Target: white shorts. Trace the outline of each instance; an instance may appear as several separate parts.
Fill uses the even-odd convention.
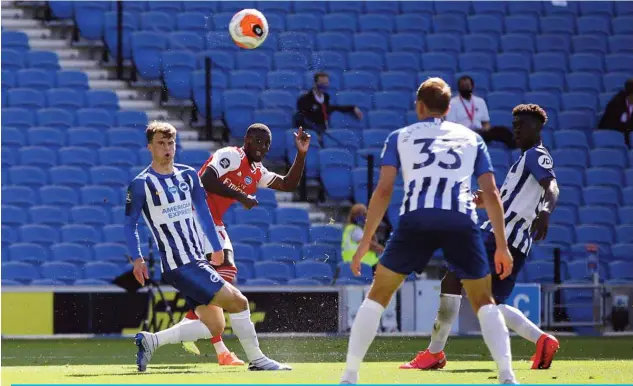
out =
[[[223,250],[229,250],[233,251],[232,244],[224,226],[215,226],[216,231],[218,235]],[[205,254],[209,254],[213,252],[213,249],[207,237],[203,235],[204,241]]]

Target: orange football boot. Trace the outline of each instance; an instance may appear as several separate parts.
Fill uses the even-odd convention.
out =
[[[542,334],[538,340],[536,346],[536,352],[532,358],[533,363],[531,369],[549,369],[552,361],[556,353],[560,346],[559,342],[554,336],[547,334]]]
[[[220,366],[241,366],[245,364],[245,362],[239,359],[233,352],[227,352],[224,352],[217,355],[218,359],[218,362]]]
[[[403,364],[398,368],[402,369],[410,369],[431,370],[444,368],[447,362],[445,355],[443,351],[434,354],[427,350],[419,352],[414,359],[407,363]]]

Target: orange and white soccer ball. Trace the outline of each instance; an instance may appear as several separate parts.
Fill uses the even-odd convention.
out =
[[[249,49],[253,49],[258,47],[266,40],[269,31],[268,27],[268,23],[264,15],[260,12],[254,9],[245,9],[235,14],[231,20],[229,26],[229,32],[235,44],[242,48]]]

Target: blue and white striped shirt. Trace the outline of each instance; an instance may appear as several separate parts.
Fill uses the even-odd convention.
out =
[[[127,192],[125,213],[126,215],[124,228],[129,252],[133,259],[142,257],[137,228],[139,218],[141,214],[152,233],[161,257],[161,268],[163,272],[172,270],[195,261],[206,259],[203,241],[197,228],[201,225],[215,252],[222,249],[206,200],[206,194],[198,175],[192,167],[175,163],[173,173],[168,175],[159,174],[150,167],[141,172],[131,183]],[[192,212],[195,206],[196,213]]]
[[[404,182],[405,195],[400,210],[400,215],[424,208],[433,208],[459,212],[469,216],[476,224],[477,218],[470,188],[470,181],[473,174],[477,177],[493,170],[486,145],[479,135],[462,125],[435,119],[428,119],[392,132],[386,140],[381,157],[383,166],[388,165],[401,169]]]
[[[542,206],[544,191],[539,182],[549,178],[555,178],[552,158],[547,149],[540,144],[524,152],[509,171],[501,188],[501,197],[505,214],[505,225],[508,245],[519,250],[524,254],[528,254],[532,243],[532,236],[530,230],[533,222]],[[485,221],[481,228],[488,231],[492,232],[492,226],[490,221]]]

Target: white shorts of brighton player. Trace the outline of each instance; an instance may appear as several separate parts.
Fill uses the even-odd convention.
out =
[[[215,226],[223,250],[229,250],[233,251],[232,243],[224,226]],[[205,255],[213,252],[212,246],[206,236],[203,236],[205,245],[204,244],[205,251]]]

